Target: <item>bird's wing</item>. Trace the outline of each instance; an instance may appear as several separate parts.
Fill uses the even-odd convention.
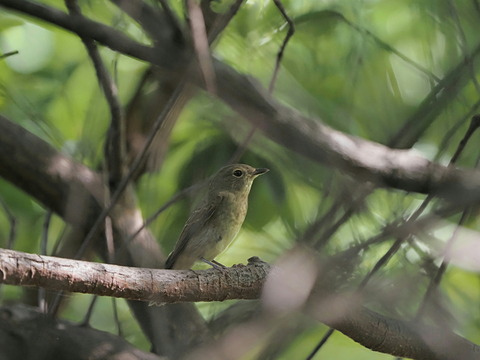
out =
[[[169,256],[165,264],[165,269],[171,269],[179,257],[185,249],[190,239],[198,234],[209,222],[219,207],[224,197],[219,194],[215,199],[215,200],[206,205],[198,207],[189,217],[172,252]]]

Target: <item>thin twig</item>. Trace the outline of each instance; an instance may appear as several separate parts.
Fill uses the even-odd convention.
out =
[[[357,213],[362,206],[367,196],[370,195],[375,188],[372,184],[368,183],[364,184],[357,188],[355,196],[352,196],[349,206],[338,220],[334,221],[333,216],[334,218],[336,212],[343,206],[344,199],[334,202],[331,206],[330,210],[314,225],[314,229],[324,229],[320,234],[316,236],[316,240],[312,243],[318,251],[325,247],[330,239],[342,225],[346,223],[350,217]]]
[[[177,33],[182,33],[182,27],[178,19],[170,7],[167,1],[165,0],[158,0],[170,24],[174,29]]]
[[[198,189],[202,187],[206,184],[208,180],[195,184],[184,189],[177,193],[169,200],[165,203],[153,214],[145,221],[139,229],[138,229],[127,239],[126,243],[128,243],[134,239],[143,229],[147,227],[163,212],[167,209],[185,196]]]
[[[245,138],[238,146],[236,150],[227,163],[232,164],[237,163],[241,157],[245,152],[248,146],[252,140],[254,135],[255,134],[257,129],[256,126],[252,126]]]
[[[474,133],[480,126],[480,115],[477,114],[472,117],[469,127],[466,132],[459,144],[456,151],[452,157],[450,164],[451,165],[455,164],[468,142],[471,138]]]
[[[226,12],[221,15],[216,19],[211,27],[208,32],[208,41],[210,45],[217,39],[220,34],[226,27],[237,13],[244,0],[236,0],[229,8]]]
[[[464,126],[464,123],[471,119],[474,114],[477,113],[480,106],[480,99],[474,103],[470,108],[468,112],[464,115],[447,131],[445,133],[438,147],[439,150],[434,159],[435,162],[438,162],[443,155],[442,151],[448,149],[448,145],[451,140],[454,139],[454,135],[460,128]]]
[[[0,56],[0,60],[1,60],[14,55],[19,54],[19,51],[15,50],[16,51],[12,51],[5,53],[1,55]]]
[[[112,302],[113,314],[114,320],[118,330],[117,335],[123,338],[124,337],[123,328],[122,328],[119,316],[118,310],[117,299],[113,297],[111,298]]]
[[[0,205],[2,208],[6,216],[10,228],[7,242],[6,247],[8,249],[12,249],[16,236],[16,219],[15,217],[3,199],[0,198]]]
[[[465,58],[467,59],[470,57],[470,53],[468,49],[467,39],[460,20],[455,2],[451,0],[449,0],[449,4],[454,22],[459,35],[460,41],[460,45]],[[475,66],[475,62],[469,61],[467,66],[471,72],[471,79],[474,86],[477,92],[480,93],[480,85],[476,79]]]
[[[54,256],[57,254],[58,254],[58,250],[60,247],[62,243],[62,242],[66,235],[68,230],[68,227],[65,223],[62,230],[62,231],[58,236],[52,248],[51,254]]]
[[[42,231],[40,247],[40,255],[47,255],[49,227],[50,229],[52,214],[53,214],[51,210],[48,210],[46,213]],[[48,312],[48,308],[46,298],[46,292],[45,288],[40,287],[38,290],[37,298],[38,296],[38,307],[42,313],[47,314]]]
[[[307,357],[306,360],[312,360],[315,355],[328,340],[335,331],[335,329],[331,328],[329,328],[322,338],[321,340]]]
[[[349,20],[342,14],[338,12],[334,11],[335,15],[337,16],[349,26],[358,32],[363,33],[369,37],[383,49],[392,53],[401,59],[405,62],[435,81],[439,82],[441,79],[424,67],[408,57],[395,48],[390,45],[382,40],[377,36],[373,33],[367,29],[360,26],[354,23]]]
[[[115,263],[115,247],[113,229],[113,224],[112,220],[110,216],[105,217],[105,232],[107,260],[110,263]]]
[[[43,225],[41,240],[40,249],[40,253],[43,255],[47,255],[48,239],[49,228],[50,226],[52,214],[53,214],[51,210],[46,211],[45,219]]]
[[[187,0],[188,17],[190,25],[194,48],[196,53],[200,69],[204,79],[207,91],[213,94],[217,94],[217,89],[214,70],[212,60],[204,18],[202,11],[196,0]]]
[[[98,299],[98,296],[93,296],[86,313],[84,318],[80,324],[80,326],[89,326],[91,317],[92,316],[95,305]]]
[[[286,12],[284,7],[280,0],[272,0],[286,21],[288,26],[288,30],[276,58],[276,61],[272,77],[270,82],[269,89],[269,93],[271,94],[275,85],[279,70],[280,66],[284,53],[284,51],[290,39],[293,35],[295,31],[295,27],[293,22]]]
[[[428,304],[431,299],[432,295],[438,287],[445,272],[449,263],[445,257],[442,262],[434,276],[432,277],[424,296],[419,307],[415,316],[415,321],[420,320],[424,313]],[[457,237],[459,230],[470,214],[472,208],[469,208],[463,211],[456,228],[452,235],[447,242],[445,249],[445,253],[446,255],[453,245]]]
[[[0,200],[0,205],[2,208],[9,223],[9,233],[6,246],[7,249],[13,249],[13,247],[16,237],[16,228],[17,222],[15,217],[5,202],[1,197]],[[2,284],[0,284],[0,289],[2,286]]]

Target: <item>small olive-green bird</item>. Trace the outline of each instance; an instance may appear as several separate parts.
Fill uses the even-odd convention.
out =
[[[265,168],[256,168],[243,164],[236,164],[223,167],[217,172],[210,182],[207,195],[201,206],[192,212],[187,221],[173,251],[169,256],[165,265],[165,269],[190,269],[196,261],[201,260],[213,266],[221,265],[213,259],[229,246],[239,231],[244,221],[248,206],[248,196],[253,182],[255,178],[269,171]]]

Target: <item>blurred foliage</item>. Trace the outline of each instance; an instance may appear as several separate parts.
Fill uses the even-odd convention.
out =
[[[312,1],[284,0],[283,4],[296,25],[296,32],[287,47],[273,95],[282,102],[341,131],[386,144],[418,109],[439,80],[470,56],[479,45],[480,14],[478,1],[428,0],[390,0]],[[0,112],[58,148],[94,169],[102,164],[104,142],[109,120],[108,108],[97,83],[94,70],[81,42],[77,37],[37,20],[6,12],[0,14],[0,52],[19,50],[19,54],[0,60]],[[218,259],[228,265],[245,261],[256,254],[266,261],[273,261],[293,244],[309,226],[342,196],[351,197],[361,186],[332,168],[320,166],[285,149],[256,133],[240,161],[259,167],[270,167],[270,173],[256,181],[252,189],[248,217],[236,244]],[[160,171],[142,177],[137,186],[139,202],[146,218],[178,192],[207,178],[232,157],[251,129],[226,107],[212,97],[199,93],[187,104],[174,128],[167,155]],[[272,1],[248,0],[213,47],[217,57],[268,85],[272,75],[276,55],[286,32],[286,25]],[[452,228],[433,240],[426,235],[416,247],[405,246],[372,280],[367,290],[374,295],[369,305],[380,311],[390,311],[409,318],[414,316],[430,279],[427,263],[438,266],[440,260],[430,247],[434,241],[440,247],[451,236]],[[478,83],[478,60],[474,57],[473,65],[463,67],[467,80],[449,93],[446,102],[426,104],[428,112],[438,110],[416,140],[414,148],[428,158],[447,163],[468,126],[469,117],[478,110],[480,87]],[[328,255],[344,250],[376,234],[393,219],[408,218],[424,197],[383,189],[370,194],[359,212],[355,213],[336,233],[323,251]],[[476,305],[480,299],[478,274],[458,267],[450,267],[441,285],[442,296],[456,321],[455,329],[473,341],[480,341],[480,314]],[[0,180],[0,196],[16,220],[15,250],[39,253],[45,210],[11,184]],[[172,248],[191,209],[199,198],[200,191],[183,199],[162,213],[150,227],[167,253]],[[102,56],[118,84],[121,103],[127,104],[147,65],[101,48]],[[108,1],[81,1],[85,15],[120,29],[140,41],[149,42],[138,26]],[[373,353],[337,333],[317,358],[387,359],[385,355]],[[280,358],[304,358],[314,347],[326,329],[317,327],[299,334]],[[122,325],[128,340],[143,348],[149,348],[123,301],[118,301]],[[384,242],[365,251],[354,279],[361,280],[390,246],[392,242]],[[94,326],[116,333],[110,299],[101,299]],[[63,316],[79,322],[86,311],[88,297],[75,295]],[[459,166],[474,167],[479,150],[470,144],[460,159]],[[48,250],[65,229],[62,221],[55,217],[50,227]],[[0,212],[0,246],[6,247],[10,224],[5,213]],[[2,287],[3,300],[18,296],[18,289]],[[179,18],[183,16],[182,1],[176,0],[171,3]],[[201,304],[206,314],[213,314],[219,306]],[[219,12],[231,2],[219,1],[214,4]],[[478,223],[472,220],[464,225],[478,231]],[[57,0],[43,3],[61,7]],[[392,305],[390,309],[382,308],[385,303]],[[479,141],[476,134],[471,143]],[[392,291],[401,287],[405,292]]]

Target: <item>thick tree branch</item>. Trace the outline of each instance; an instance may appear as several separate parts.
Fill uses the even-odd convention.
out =
[[[322,308],[318,306],[311,311],[313,315],[331,327],[341,332],[355,341],[372,350],[417,360],[471,360],[480,359],[480,347],[445,328],[430,326],[417,322],[400,320],[391,318],[357,305],[344,299],[336,299],[335,302]],[[331,315],[340,312],[344,312],[337,318]]]
[[[80,36],[90,38],[120,53],[150,62],[160,64],[163,66],[172,66],[178,59],[177,54],[170,52],[166,52],[160,56],[153,48],[139,43],[135,41],[121,32],[103,24],[89,19],[82,16],[73,16],[52,7],[37,3],[28,1],[6,0],[1,0],[0,5],[48,22],[52,24],[56,25]]]
[[[439,164],[433,163],[409,150],[395,150],[383,145],[340,132],[325,125],[318,119],[307,118],[295,110],[282,105],[268,95],[267,91],[246,76],[239,73],[229,66],[219,61],[213,62],[218,88],[218,97],[256,126],[268,137],[286,147],[316,161],[338,168],[359,179],[373,182],[381,186],[386,186],[407,191],[440,195],[452,200],[470,200],[480,197],[480,172],[476,171],[449,168]],[[83,18],[75,18],[49,7],[24,1],[12,0],[0,0],[0,6],[8,7],[50,22],[82,36],[87,36],[121,53],[143,60],[170,70],[177,69],[185,64],[185,54],[190,53],[189,49],[156,49],[140,44],[105,25]],[[204,86],[201,76],[197,76],[196,84]],[[480,51],[480,45],[472,53],[477,55]],[[157,55],[160,50],[162,55]]]
[[[51,318],[35,309],[21,305],[0,308],[0,355],[0,359],[45,360],[52,359],[87,360],[123,360],[127,359],[134,360],[166,360],[166,358],[157,356],[151,353],[139,350],[120,337],[85,326],[74,325],[66,321]]]
[[[222,301],[228,299],[255,299],[260,297],[262,287],[269,273],[269,266],[262,262],[253,261],[247,266],[234,267],[219,271],[215,269],[197,271],[185,270],[180,271],[141,269],[28,254],[10,250],[0,250],[0,281],[7,284],[29,286],[39,286],[54,290],[63,290],[132,299],[151,300],[154,293],[156,301],[167,303],[190,301]],[[313,291],[305,311],[319,320],[340,331],[370,349],[399,356],[425,360],[466,360],[480,359],[480,347],[444,328],[439,328],[390,318],[360,306],[358,298],[331,294],[329,290],[317,287]],[[291,289],[292,284],[283,284],[285,289]]]
[[[87,167],[74,161],[70,158],[61,154],[47,143],[18,125],[11,122],[4,117],[0,115],[0,171],[0,176],[9,181],[33,197],[58,214],[67,221],[74,224],[81,220],[77,217],[78,213],[88,209],[93,212],[103,200],[102,183],[99,175]],[[81,216],[85,219],[85,212]]]
[[[12,285],[45,287],[50,290],[76,292],[123,298],[131,300],[154,301],[161,303],[169,303],[203,301],[221,301],[229,299],[257,299],[267,272],[268,265],[260,262],[260,265],[235,267],[220,271],[214,269],[198,271],[185,270],[181,271],[159,270],[128,267],[29,254],[11,250],[0,249],[0,282]]]

